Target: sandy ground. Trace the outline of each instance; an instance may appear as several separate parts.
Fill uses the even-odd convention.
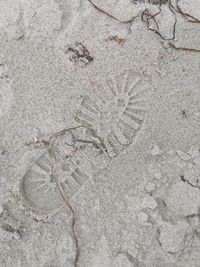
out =
[[[0,267],[189,267],[200,267],[200,73],[200,2],[193,0],[161,1],[113,0],[17,0],[0,0],[0,207]]]

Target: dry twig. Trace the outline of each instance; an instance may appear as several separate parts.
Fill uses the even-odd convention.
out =
[[[141,19],[144,23],[145,22],[144,18],[147,17],[146,21],[147,25],[147,28],[160,36],[163,40],[167,41],[172,40],[174,40],[176,35],[176,30],[177,20],[176,15],[171,6],[171,1],[168,2],[168,6],[170,10],[174,15],[175,20],[174,23],[173,28],[173,32],[172,37],[168,38],[165,38],[161,33],[159,29],[159,27],[158,23],[156,19],[156,15],[157,16],[162,12],[161,5],[162,7],[162,2],[161,0],[159,7],[159,11],[157,13],[153,14],[150,13],[148,9],[146,9],[142,12]],[[150,25],[149,21],[152,20],[155,22],[157,29],[154,29],[150,27]]]
[[[72,139],[74,143],[77,142],[88,143],[92,144],[95,148],[105,152],[106,153],[108,153],[102,138],[98,136],[96,132],[88,127],[80,125],[78,126],[73,127],[66,129],[64,129],[60,131],[55,133],[51,136],[50,137],[48,141],[45,141],[45,146],[46,146],[48,153],[51,153],[51,149],[52,149],[58,137],[62,136],[67,132],[68,132],[72,135]],[[79,240],[78,239],[75,229],[76,220],[75,216],[75,212],[71,204],[66,199],[60,186],[60,183],[55,179],[57,190],[58,188],[61,198],[62,198],[66,208],[69,210],[72,216],[71,224],[72,236],[73,239],[75,244],[76,250],[74,262],[74,266],[77,267],[78,262],[80,254]],[[96,138],[97,138],[99,142],[96,142],[92,140],[84,140],[76,138],[72,132],[74,130],[81,129],[79,128],[84,128],[90,131],[91,135]],[[52,166],[51,173],[54,177],[54,171]],[[44,143],[44,141],[41,141],[41,143]]]
[[[103,9],[97,6],[92,0],[88,0],[95,9],[107,16],[115,20],[121,22],[119,23],[127,24],[132,23],[136,17],[139,17],[139,15],[137,15],[130,19],[126,21],[124,21],[116,17]]]
[[[178,13],[182,15],[188,22],[196,23],[200,23],[200,20],[196,18],[190,14],[186,12],[184,12],[181,8],[178,3],[178,0],[176,0],[176,2],[175,7],[171,2],[171,7]]]
[[[118,43],[119,45],[123,46],[127,39],[125,38],[120,38],[116,35],[112,36],[110,36],[104,40],[107,42],[110,41],[114,41]]]
[[[66,208],[69,210],[72,216],[71,225],[72,233],[72,237],[75,243],[76,251],[74,261],[74,266],[77,267],[78,262],[80,254],[80,250],[78,237],[77,237],[75,229],[76,220],[75,219],[75,212],[72,206],[71,205],[65,198],[59,184],[56,181],[56,185],[63,200]]]
[[[161,33],[159,29],[159,25],[156,19],[156,16],[160,14],[162,10],[161,9],[162,4],[166,2],[160,1],[158,1],[159,5],[159,10],[156,14],[151,14],[148,9],[145,9],[141,14],[141,20],[147,24],[147,28],[155,33],[160,36],[163,40],[168,41],[170,41],[175,40],[176,34],[177,17],[176,14],[177,13],[183,16],[188,22],[193,23],[200,23],[200,20],[196,18],[188,13],[183,11],[178,4],[178,0],[176,0],[176,2],[175,6],[173,5],[171,0],[168,0],[168,6],[170,10],[173,14],[175,19],[173,27],[173,32],[172,37],[168,38],[165,38]],[[122,20],[109,13],[103,9],[97,6],[92,0],[88,0],[92,5],[92,6],[100,12],[109,17],[119,22],[124,24],[128,24],[132,25],[132,24],[135,19],[136,18],[140,16],[140,14],[138,14],[134,17],[129,20],[125,21]],[[169,45],[173,48],[177,50],[187,51],[192,52],[200,52],[200,49],[183,47],[177,47],[171,42],[169,42]],[[153,20],[156,26],[156,29],[151,28],[150,25],[150,20]]]
[[[200,49],[193,48],[183,47],[178,47],[173,44],[174,43],[169,42],[169,46],[177,50],[187,51],[192,52],[200,52]]]

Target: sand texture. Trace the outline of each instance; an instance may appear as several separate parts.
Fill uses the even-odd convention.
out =
[[[0,207],[0,267],[200,267],[200,2],[192,0],[9,0],[0,0]]]

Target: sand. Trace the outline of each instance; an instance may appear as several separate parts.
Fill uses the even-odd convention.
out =
[[[200,92],[199,88],[200,80],[199,70],[200,62],[200,2],[192,0],[159,1],[101,0],[0,0],[0,206],[0,266],[5,267],[170,267],[200,267]]]

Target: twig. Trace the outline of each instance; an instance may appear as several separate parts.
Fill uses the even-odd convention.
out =
[[[78,262],[80,254],[79,242],[78,238],[76,234],[75,227],[76,222],[75,217],[75,212],[73,208],[70,203],[66,200],[62,191],[60,187],[60,186],[57,181],[55,181],[56,183],[57,189],[58,189],[61,196],[67,209],[69,210],[72,216],[71,225],[72,233],[72,237],[75,243],[76,251],[74,261],[74,266],[77,267]],[[53,167],[52,169],[52,175],[53,173]]]
[[[142,12],[141,17],[141,19],[144,23],[144,16],[149,17],[148,19],[147,17],[147,23],[148,29],[149,29],[153,30],[149,27],[149,20],[152,19],[153,19],[154,23],[156,24],[157,30],[158,32],[159,30],[159,26],[155,18],[155,16],[156,16],[161,13],[159,12],[153,15],[150,13],[148,9],[146,9]]]
[[[163,3],[163,1],[158,1],[160,2],[159,6],[159,10],[156,14],[151,14],[148,9],[145,9],[141,14],[141,15],[138,14],[134,17],[129,20],[125,21],[122,20],[109,13],[103,9],[97,6],[92,0],[88,0],[93,6],[96,9],[100,12],[109,17],[124,24],[130,23],[130,28],[135,18],[141,16],[141,18],[142,22],[146,22],[148,30],[150,30],[159,35],[162,39],[166,41],[170,41],[175,40],[176,34],[176,29],[177,21],[176,12],[180,14],[185,18],[186,18],[188,22],[195,23],[200,23],[200,20],[196,18],[188,13],[183,11],[178,4],[178,1],[176,0],[176,4],[175,6],[173,5],[171,0],[168,0],[168,6],[170,10],[174,15],[175,20],[174,22],[173,29],[173,33],[171,38],[166,38],[161,34],[159,29],[159,25],[156,19],[156,16],[160,14],[162,10],[161,11],[161,7]],[[191,48],[183,47],[176,47],[173,43],[169,42],[169,45],[173,48],[177,50],[187,51],[192,52],[200,52],[200,49]],[[156,29],[151,29],[149,21],[153,20],[156,26]],[[143,18],[146,17],[146,20]]]
[[[82,127],[84,127],[80,125],[78,126],[72,127],[65,129],[62,130],[53,134],[54,135],[50,136],[49,140],[49,144],[52,139],[51,147],[53,146],[57,138],[63,135],[67,132],[68,132],[72,135],[71,131],[74,130],[78,129]]]
[[[194,52],[198,52],[199,54],[200,50],[200,49],[192,48],[182,47],[178,47],[173,44],[174,43],[169,42],[170,47],[171,47],[177,50],[187,51]]]
[[[148,29],[159,35],[162,39],[166,41],[173,40],[175,39],[176,33],[176,28],[177,20],[175,12],[172,10],[171,5],[171,0],[170,0],[168,4],[170,11],[174,14],[175,20],[173,27],[173,33],[171,38],[166,38],[160,33],[158,24],[156,20],[156,16],[159,15],[162,11],[161,7],[162,5],[162,1],[160,2],[159,7],[159,11],[157,13],[153,14],[150,13],[149,10],[146,9],[142,12],[141,19],[145,23],[144,16],[148,18],[147,19],[146,21]],[[152,19],[154,21],[157,27],[157,29],[152,29],[150,26],[149,21]]]
[[[66,50],[65,53],[70,53],[69,60],[75,63],[81,62],[85,65],[89,64],[90,62],[94,60],[94,57],[90,55],[90,53],[88,49],[81,43],[76,41],[74,45],[68,45]]]
[[[107,38],[103,40],[107,42],[110,41],[114,41],[118,43],[119,45],[123,46],[127,39],[125,38],[120,38],[116,35],[112,35],[114,36],[110,36]]]
[[[100,149],[105,152],[105,153],[109,155],[109,154],[103,140],[100,136],[98,136],[94,129],[91,128],[86,126],[87,125],[80,125],[78,126],[77,126],[65,129],[62,130],[53,134],[49,139],[48,143],[49,145],[51,141],[51,147],[49,148],[52,148],[55,143],[56,139],[60,136],[64,135],[67,131],[68,132],[71,134],[73,141],[77,142],[88,143],[92,143],[95,148]],[[99,145],[97,142],[93,141],[89,141],[81,139],[77,139],[72,132],[74,130],[81,129],[79,128],[83,128],[88,129],[91,134],[91,135],[99,140]]]
[[[200,23],[200,20],[198,19],[186,12],[184,12],[178,4],[178,1],[176,0],[176,4],[175,8],[174,6],[171,2],[171,5],[175,11],[182,15],[188,22],[196,23]]]
[[[91,144],[98,149],[103,149],[107,153],[108,153],[106,148],[101,137],[98,136],[94,130],[90,128],[85,126],[80,125],[78,126],[77,126],[62,130],[53,134],[45,144],[47,144],[48,153],[50,153],[51,148],[53,147],[57,138],[63,135],[67,132],[68,132],[72,135],[72,139],[76,142],[88,143]],[[66,199],[61,188],[60,187],[60,183],[55,179],[56,186],[59,191],[60,195],[63,200],[66,207],[70,212],[72,216],[71,224],[72,236],[73,239],[75,244],[76,250],[76,252],[74,262],[74,266],[77,267],[78,262],[80,254],[79,240],[76,234],[75,227],[76,221],[75,216],[75,212],[73,208],[69,202]],[[93,137],[95,137],[99,140],[100,144],[96,143],[95,141],[85,140],[80,139],[76,138],[72,132],[74,130],[76,130],[80,128],[85,128],[89,130]],[[52,166],[51,171],[52,176],[54,176],[53,171],[54,173],[53,168]]]
[[[100,12],[109,17],[121,23],[125,24],[129,24],[133,22],[135,18],[139,17],[139,14],[138,14],[130,19],[126,21],[120,19],[109,13],[95,4],[92,0],[88,0],[93,7]]]

